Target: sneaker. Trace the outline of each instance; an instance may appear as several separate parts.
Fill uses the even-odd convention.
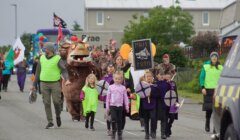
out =
[[[162,139],[167,139],[167,136],[166,135],[162,135],[161,138]]]
[[[111,136],[112,135],[112,131],[110,130],[108,130],[107,133],[108,136]]]
[[[60,127],[61,125],[61,118],[60,117],[56,117],[57,126]]]
[[[54,124],[50,122],[51,123],[47,123],[49,124],[44,128],[47,129],[54,128]]]
[[[156,133],[151,133],[151,137],[152,139],[156,139]]]
[[[149,134],[146,134],[145,137],[145,139],[150,139]]]
[[[90,128],[91,131],[95,131],[95,129],[93,126],[91,127]]]

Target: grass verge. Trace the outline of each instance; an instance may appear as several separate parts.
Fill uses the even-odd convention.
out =
[[[184,98],[188,98],[194,101],[195,102],[199,103],[203,103],[203,98],[202,94],[198,93],[195,93],[191,91],[185,90],[178,90],[179,97],[180,96]]]

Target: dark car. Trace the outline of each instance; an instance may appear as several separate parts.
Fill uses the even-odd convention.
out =
[[[221,76],[219,80],[218,85],[215,91],[214,98],[213,110],[214,116],[214,129],[215,133],[212,137],[212,139],[229,140],[240,140],[240,98],[239,100],[240,92],[240,37],[238,37],[235,41],[235,42],[230,51],[226,60]]]

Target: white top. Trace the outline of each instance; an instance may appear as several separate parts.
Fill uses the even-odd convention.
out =
[[[136,71],[135,72],[134,67],[131,66],[130,69],[131,74],[133,79],[134,87],[135,90],[137,86],[137,85],[139,82],[141,77],[144,76],[145,70],[140,70]]]

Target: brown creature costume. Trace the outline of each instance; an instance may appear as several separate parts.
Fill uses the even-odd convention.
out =
[[[67,64],[67,68],[69,76],[69,81],[70,79],[71,84],[67,86],[65,86],[65,80],[63,80],[62,85],[62,89],[64,96],[66,100],[68,111],[71,115],[73,120],[77,120],[80,121],[80,119],[83,119],[83,113],[82,102],[80,99],[80,92],[85,83],[86,78],[90,73],[94,73],[99,79],[101,75],[101,74],[100,70],[92,63],[90,58],[89,57],[89,53],[86,46],[85,47],[85,43],[81,41],[77,41],[77,42],[72,43],[70,47],[68,49]]]

